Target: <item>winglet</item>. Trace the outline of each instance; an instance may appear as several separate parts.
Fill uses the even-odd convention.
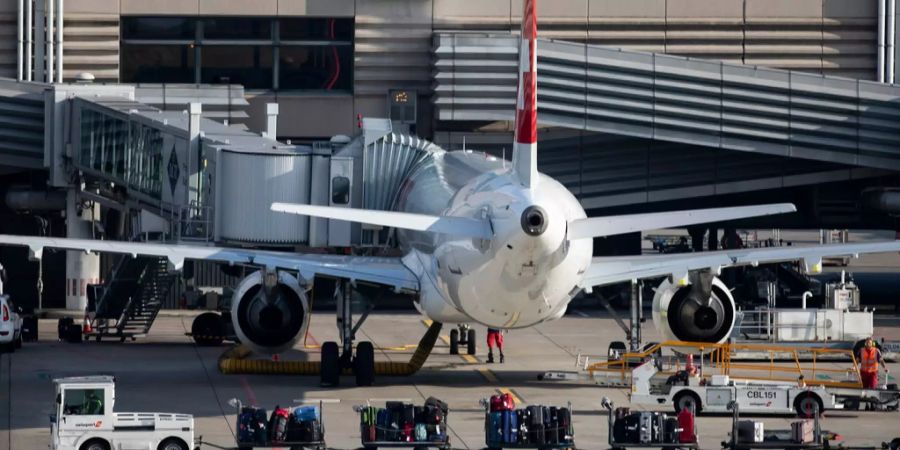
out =
[[[520,40],[519,59],[519,76],[517,98],[515,126],[515,140],[512,161],[512,170],[523,186],[534,189],[538,181],[537,160],[537,110],[536,101],[537,87],[536,83],[537,27],[536,4],[537,0],[523,0],[524,7]]]

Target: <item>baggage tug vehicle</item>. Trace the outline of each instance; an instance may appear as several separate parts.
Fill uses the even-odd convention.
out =
[[[190,450],[194,442],[194,420],[192,415],[164,413],[123,413],[113,412],[115,397],[115,379],[111,376],[87,376],[55,379],[56,397],[55,414],[51,416],[51,450],[107,450],[133,449]]]

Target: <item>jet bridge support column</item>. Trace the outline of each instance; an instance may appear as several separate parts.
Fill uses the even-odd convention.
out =
[[[66,285],[65,289],[66,309],[76,311],[84,311],[87,305],[87,284],[99,283],[100,273],[100,260],[98,254],[88,254],[78,251],[68,251],[66,257]],[[90,202],[88,207],[80,203],[76,189],[70,189],[67,194],[66,211],[66,229],[68,238],[92,239],[94,237],[92,232],[93,220],[99,219],[99,205]]]

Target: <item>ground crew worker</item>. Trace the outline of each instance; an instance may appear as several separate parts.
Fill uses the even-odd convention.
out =
[[[94,392],[90,391],[86,394],[82,414],[87,415],[103,415],[103,407],[102,402]]]
[[[887,374],[888,370],[882,357],[880,350],[875,346],[873,338],[870,337],[865,340],[865,346],[859,350],[858,356],[860,363],[859,370],[860,378],[865,389],[878,389],[878,364],[881,364]]]
[[[495,343],[499,351],[499,362],[504,364],[503,342],[503,338],[501,330],[493,328],[488,328],[487,333],[487,343],[489,350],[488,358],[487,363],[494,363],[493,350]]]

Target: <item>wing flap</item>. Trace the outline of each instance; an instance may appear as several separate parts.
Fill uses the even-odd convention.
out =
[[[606,236],[664,228],[668,228],[762,216],[796,212],[795,206],[788,203],[738,207],[718,208],[639,214],[598,217],[575,220],[569,223],[568,235],[570,239],[579,239]]]
[[[366,210],[362,209],[296,204],[276,202],[270,206],[273,211],[354,222],[389,227],[449,234],[482,239],[490,239],[492,235],[490,225],[487,221],[464,217],[436,216],[389,211]]]

